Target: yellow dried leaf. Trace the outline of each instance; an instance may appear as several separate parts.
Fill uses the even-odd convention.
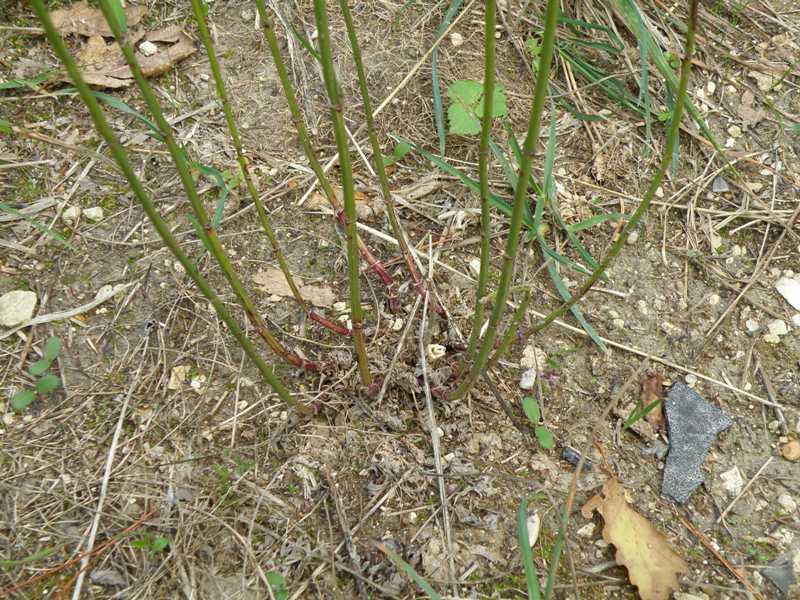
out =
[[[642,600],[669,600],[673,591],[679,587],[678,575],[688,571],[688,566],[684,560],[673,551],[666,539],[650,522],[630,507],[626,501],[623,485],[617,480],[612,478],[603,487],[603,502],[597,508],[604,520],[603,538],[616,548],[616,563],[627,568],[630,582],[637,587]]]
[[[283,297],[292,297],[292,292],[284,275],[280,269],[274,268],[268,268],[260,271],[253,276],[253,280],[260,289],[267,293]],[[302,279],[295,276],[294,279],[303,298],[315,306],[328,308],[331,307],[336,300],[335,292],[329,288],[324,286],[304,285]]]

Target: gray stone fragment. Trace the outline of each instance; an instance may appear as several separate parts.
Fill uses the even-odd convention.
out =
[[[4,327],[14,327],[30,319],[34,312],[37,302],[37,297],[34,292],[25,290],[15,290],[7,293],[0,297],[0,324]]]
[[[662,495],[679,503],[685,503],[696,488],[702,484],[704,480],[701,468],[710,447],[719,433],[729,428],[733,424],[730,416],[704,399],[696,392],[681,382],[676,382],[672,387],[664,403],[664,410],[668,429],[670,448],[665,465],[662,487]]]
[[[792,555],[785,554],[777,558],[764,568],[760,572],[776,586],[782,593],[784,597],[789,598],[792,586],[798,583],[794,572]]]

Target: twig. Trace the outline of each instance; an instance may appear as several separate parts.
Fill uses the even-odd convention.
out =
[[[333,499],[336,512],[344,538],[345,545],[351,560],[353,569],[356,573],[360,572],[360,562],[358,554],[353,542],[351,531],[347,521],[341,496],[338,492],[337,485],[329,466],[327,464],[324,470],[331,496]],[[356,585],[358,593],[361,598],[366,600],[367,594],[363,581],[358,577],[356,577]]]
[[[687,529],[689,529],[708,551],[712,553],[735,578],[758,600],[765,600],[763,596],[750,582],[746,576],[723,556],[717,548],[717,545],[710,540],[706,535],[701,532],[686,518],[682,515],[678,513],[678,517]]]
[[[115,430],[109,448],[97,506],[90,530],[85,552],[80,564],[80,571],[73,589],[72,600],[79,600],[89,561],[95,542],[100,520],[102,515],[117,448],[122,430],[123,424],[127,416],[127,409],[134,391],[140,382],[140,375],[143,367],[146,362],[145,358],[148,347],[148,339],[145,337],[141,361],[123,402]]]
[[[425,341],[429,300],[429,293],[426,293],[424,301],[419,332],[419,342],[420,360],[423,378],[428,421],[434,458],[434,466],[436,474],[442,511],[442,518],[448,557],[448,564],[449,568],[448,579],[453,585],[455,596],[459,595],[455,573],[452,540],[444,477],[441,461],[441,453],[438,426],[436,420],[428,375],[428,367],[426,355]]]
[[[388,388],[389,382],[393,373],[396,363],[403,348],[405,341],[410,330],[422,299],[420,296],[417,296],[415,303],[408,317],[408,322],[398,342],[395,353],[384,375],[384,379],[380,390],[375,402],[376,406],[380,404]]]
[[[722,512],[716,521],[716,524],[720,524],[728,513],[738,501],[749,489],[755,481],[772,461],[775,458],[771,455],[764,463],[756,473],[744,487],[741,491],[729,504]]]

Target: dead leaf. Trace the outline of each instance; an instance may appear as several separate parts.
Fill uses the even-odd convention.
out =
[[[66,8],[53,11],[50,14],[53,24],[62,35],[69,34],[76,34],[88,37],[96,36],[113,37],[113,34],[100,10],[89,6],[87,0],[82,0]],[[126,21],[129,28],[138,24],[147,13],[147,5],[143,6],[130,6],[125,9]]]
[[[151,42],[174,43],[178,42],[182,35],[184,35],[181,25],[171,25],[161,29],[146,33],[145,39]]]
[[[637,587],[642,600],[669,600],[673,591],[679,588],[678,575],[687,572],[689,566],[680,556],[673,551],[665,537],[646,519],[630,507],[626,501],[624,487],[618,480],[611,478],[605,484],[603,490],[604,497],[597,508],[604,520],[603,539],[616,547],[616,563],[627,568],[630,582]]]
[[[766,114],[764,110],[754,107],[755,99],[754,93],[749,88],[743,92],[739,102],[736,105],[736,110],[743,123],[745,129],[749,128],[755,125],[765,118]]]
[[[660,373],[647,376],[642,383],[642,389],[640,399],[640,407],[645,408],[657,401],[662,399],[663,395],[663,379]],[[662,402],[646,414],[646,419],[656,432],[664,428],[665,422]]]
[[[283,297],[292,297],[292,292],[281,270],[276,268],[269,268],[254,274],[253,280],[263,292]],[[333,305],[336,299],[336,295],[330,288],[322,286],[304,285],[301,278],[295,276],[294,279],[303,298],[315,306],[329,308]]]
[[[107,44],[102,36],[91,36],[82,49],[78,52],[77,57],[84,78],[89,85],[115,89],[129,86],[134,82],[132,74],[116,42]],[[137,52],[137,59],[145,77],[155,77],[164,73],[177,63],[194,53],[197,49],[191,39],[181,31],[177,36],[177,42],[169,45],[160,45],[158,51],[149,57]],[[144,32],[131,32],[130,39],[134,44],[144,37]]]
[[[594,512],[597,511],[604,501],[602,496],[599,494],[595,494],[582,506],[581,511],[582,516],[587,519],[591,519]]]
[[[359,221],[373,221],[379,218],[383,215],[384,204],[381,198],[371,198],[361,191],[356,191],[355,196],[357,217]],[[305,206],[309,209],[314,210],[331,209],[331,206],[326,196],[316,191],[309,199]],[[343,205],[342,189],[335,186],[334,190],[340,205]]]

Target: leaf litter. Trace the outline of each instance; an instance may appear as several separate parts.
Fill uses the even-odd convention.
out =
[[[590,499],[582,509],[582,513],[586,516],[597,510],[604,519],[603,539],[613,545],[616,549],[615,559],[618,564],[626,567],[630,582],[637,587],[642,600],[668,600],[674,590],[679,589],[678,576],[688,571],[688,564],[673,549],[665,537],[645,518],[628,505],[622,483],[615,478],[611,478],[604,485],[602,495],[597,495]]]
[[[267,293],[282,297],[292,297],[292,292],[282,271],[276,268],[270,268],[260,271],[253,276],[254,283],[263,291]],[[300,277],[294,276],[300,292],[302,296],[312,304],[318,307],[331,308],[336,300],[336,295],[333,290],[325,286],[305,285]]]

